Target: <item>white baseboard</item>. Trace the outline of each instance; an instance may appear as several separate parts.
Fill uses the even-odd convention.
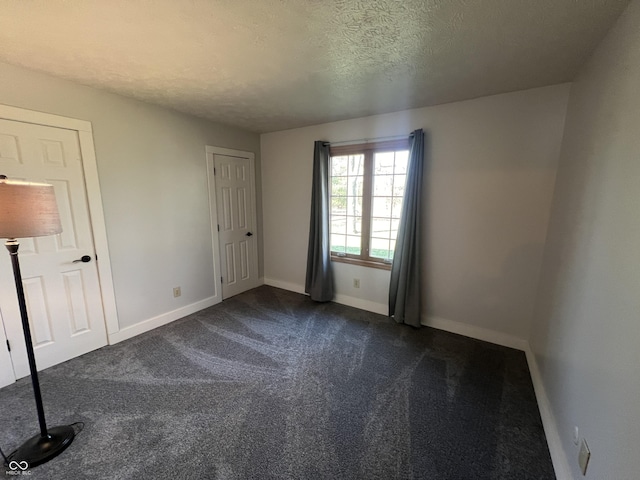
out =
[[[528,348],[528,344],[526,340],[512,335],[481,327],[433,316],[428,316],[422,315],[421,324],[427,326],[476,339],[499,345],[524,351]]]
[[[140,334],[154,329],[167,324],[220,302],[217,297],[210,297],[205,299],[185,306],[165,313],[160,315],[121,329],[117,332],[112,333],[108,335],[108,343],[112,345]]]
[[[473,338],[508,347],[524,351],[528,348],[528,344],[526,340],[515,336],[492,330],[463,323],[445,319],[438,317],[431,317],[423,316],[421,322],[423,325]],[[341,304],[384,315],[388,315],[388,305],[341,294],[336,294],[334,298],[334,302]],[[303,285],[268,278],[264,277],[264,283],[267,285],[291,291],[298,293],[305,294]]]
[[[538,366],[534,356],[527,341],[518,337],[475,326],[436,317],[423,317],[422,324],[428,326],[473,338],[508,347],[524,351],[527,360],[539,410],[553,465],[557,480],[574,480],[565,450],[562,445],[556,421],[551,409]]]
[[[334,298],[334,302],[345,305],[357,308],[371,312],[387,316],[388,314],[388,305],[357,298],[341,294],[336,294]]]
[[[524,351],[528,348],[528,344],[526,340],[515,336],[492,330],[463,323],[445,319],[438,317],[432,317],[422,316],[421,324],[427,326],[496,344]],[[341,294],[336,294],[333,302],[388,316],[388,305]],[[286,282],[264,277],[264,283],[267,285],[291,291],[298,293],[305,294],[303,285]]]
[[[528,344],[525,352],[540,413],[557,480],[574,480],[565,450],[564,450],[556,421],[551,408],[537,363],[535,357]]]
[[[305,294],[305,290],[303,285],[294,284],[294,283],[285,282],[278,280],[272,279],[265,277],[264,280],[264,284],[270,286],[302,294]]]
[[[388,315],[388,307],[387,305],[341,294],[335,294],[333,302],[337,303],[384,315]],[[292,283],[266,278],[265,277],[264,282],[267,285],[287,290],[298,293],[305,294],[304,286]]]

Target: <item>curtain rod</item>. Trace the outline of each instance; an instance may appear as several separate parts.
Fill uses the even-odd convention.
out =
[[[413,137],[414,135],[413,133],[406,135],[399,135],[382,137],[372,138],[367,138],[334,142],[324,142],[325,145],[333,145],[331,146],[342,145],[357,144],[374,142],[390,140],[394,140],[407,139]]]

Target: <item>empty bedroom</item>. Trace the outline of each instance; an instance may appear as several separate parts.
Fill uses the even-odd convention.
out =
[[[640,348],[640,225],[637,212],[640,199],[640,0],[465,0],[99,1],[4,1],[0,7],[0,240],[0,376],[0,477],[45,479],[231,479],[638,480],[640,470]]]

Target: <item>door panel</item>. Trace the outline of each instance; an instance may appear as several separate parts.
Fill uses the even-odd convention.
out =
[[[249,248],[248,241],[242,240],[240,243],[240,255],[239,253],[240,261],[240,276],[241,280],[247,280],[250,275],[250,269],[249,265],[250,261],[249,254]]]
[[[10,355],[8,349],[0,348],[0,388],[15,382],[15,377],[12,360]],[[7,341],[4,329],[4,325],[2,319],[2,313],[0,310],[0,346],[5,345]]]
[[[246,211],[247,207],[246,196],[246,192],[245,188],[239,187],[237,190],[237,209],[238,223],[237,227],[240,229],[248,229],[247,220],[247,213]]]
[[[77,271],[73,272],[66,272],[62,274],[65,290],[69,303],[70,325],[70,329],[72,336],[82,333],[90,329],[90,325],[89,318],[87,314],[89,307],[86,302],[86,296],[85,285],[82,271]]]
[[[215,185],[217,201],[220,249],[223,283],[223,298],[227,298],[257,286],[257,262],[254,245],[256,240],[253,223],[255,204],[251,172],[251,160],[247,158],[215,154],[214,158],[215,172]]]
[[[235,243],[225,243],[226,269],[223,273],[226,274],[226,281],[222,282],[228,285],[234,286],[236,282],[235,272],[236,274],[235,261],[236,256],[235,253]]]
[[[51,319],[48,312],[44,291],[43,278],[40,276],[23,279],[23,285],[30,326],[34,347],[45,346],[53,341],[53,336],[51,326]]]
[[[13,179],[51,183],[54,187],[63,230],[60,235],[20,240],[19,258],[38,368],[42,369],[106,345],[106,331],[85,187],[78,135],[76,131],[0,119],[0,172]],[[0,302],[6,334],[12,346],[11,355],[16,376],[20,378],[29,374],[19,311],[9,256],[0,253]],[[92,259],[90,263],[73,262],[84,255],[89,255]]]

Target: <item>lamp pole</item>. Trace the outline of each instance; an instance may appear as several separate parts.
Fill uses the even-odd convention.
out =
[[[75,436],[75,431],[72,425],[66,425],[47,428],[31,333],[30,328],[24,290],[18,257],[19,243],[17,238],[37,237],[58,234],[62,229],[56,202],[54,188],[49,184],[21,182],[8,180],[6,176],[0,174],[0,238],[8,238],[5,244],[11,258],[29,366],[40,428],[40,434],[34,435],[26,441],[8,457],[9,464],[14,461],[22,465],[25,461],[28,467],[33,467],[49,461],[67,448],[72,442]]]
[[[19,242],[15,239],[8,239],[5,244],[9,252],[11,258],[20,311],[25,342],[30,370],[32,384],[34,392],[39,423],[40,427],[41,437],[45,437],[48,435],[42,399],[32,340],[28,318],[24,292],[18,256]]]

